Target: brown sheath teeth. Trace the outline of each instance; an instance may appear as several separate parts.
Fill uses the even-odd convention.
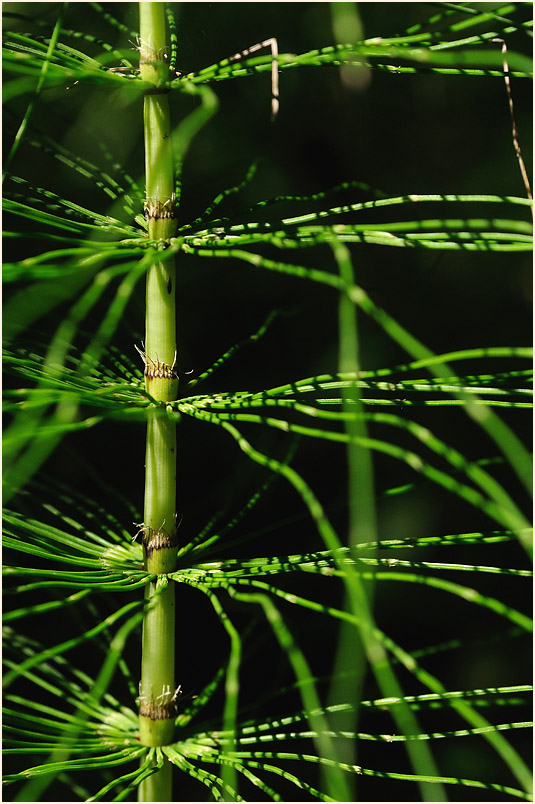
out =
[[[148,218],[163,219],[163,218],[172,219],[176,218],[176,198],[174,194],[171,198],[164,202],[156,200],[148,199],[145,204],[145,211]]]
[[[174,718],[176,714],[176,703],[172,701],[166,704],[158,704],[154,702],[150,703],[140,703],[139,714],[152,720],[162,720]]]
[[[176,535],[176,531],[175,529],[171,535],[162,529],[156,532],[151,528],[147,526],[143,528],[142,535],[142,541],[146,549],[147,557],[149,558],[155,550],[170,549],[177,546]]]
[[[159,361],[150,362],[145,364],[144,376],[150,378],[159,378],[172,379],[176,377],[176,373],[174,372],[173,367]]]
[[[140,47],[140,65],[145,64],[153,64],[158,62],[162,62],[166,63],[168,60],[167,47],[157,49]]]

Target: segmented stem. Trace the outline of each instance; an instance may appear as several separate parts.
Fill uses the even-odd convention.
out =
[[[175,654],[174,583],[167,583],[167,574],[175,568],[177,548],[176,541],[176,424],[167,417],[163,403],[176,399],[178,387],[176,372],[175,268],[173,259],[156,259],[147,272],[145,350],[142,354],[145,365],[145,388],[156,404],[149,414],[147,429],[145,498],[143,532],[144,553],[146,569],[159,577],[147,585],[145,593],[147,605],[143,626],[142,661],[139,701],[140,743],[150,746],[168,745],[174,737],[175,698],[174,658]],[[160,241],[162,250],[176,231],[176,208],[169,108],[165,83],[169,78],[164,3],[140,2],[140,77],[154,86],[146,90],[144,102],[144,121],[146,188],[146,210],[149,238]],[[172,801],[170,764],[166,758],[161,769],[142,783],[139,789],[139,801]]]

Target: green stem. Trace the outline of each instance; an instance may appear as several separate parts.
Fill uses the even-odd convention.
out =
[[[174,584],[167,584],[167,574],[175,569],[176,561],[176,425],[166,415],[164,403],[176,399],[178,388],[176,375],[175,270],[173,260],[161,261],[157,259],[148,269],[146,291],[145,388],[156,404],[149,412],[147,427],[145,497],[143,532],[145,567],[157,580],[148,583],[145,591],[146,607],[143,625],[139,723],[140,741],[144,746],[168,745],[174,737],[175,651],[175,615]],[[140,2],[140,73],[143,80],[155,87],[146,91],[144,102],[144,121],[146,188],[146,210],[150,240],[162,241],[162,248],[176,232],[176,208],[169,108],[165,85],[168,78],[164,3]],[[139,801],[171,801],[171,766],[166,758],[161,769],[143,782],[139,790]]]
[[[147,609],[143,626],[142,657],[142,673],[140,689],[140,740],[144,745],[157,746],[170,743],[174,735],[174,647],[175,613],[174,583],[167,584],[167,579],[165,575],[161,580],[147,585],[146,590]]]
[[[161,770],[145,779],[139,787],[139,801],[148,802],[166,802],[170,801],[171,782],[172,765],[166,758],[164,764]],[[141,764],[145,761],[142,757]]]

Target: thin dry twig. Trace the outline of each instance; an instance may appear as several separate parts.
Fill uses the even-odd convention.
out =
[[[503,39],[496,38],[492,40],[494,43],[501,44],[501,49],[503,57],[503,69],[509,107],[512,124],[512,137],[515,150],[519,164],[522,177],[529,200],[533,200],[532,193],[526,168],[523,160],[518,135],[518,131],[515,120],[509,69],[507,59],[507,46]]]

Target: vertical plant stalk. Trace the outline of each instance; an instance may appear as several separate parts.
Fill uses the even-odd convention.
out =
[[[371,590],[364,585],[358,573],[348,566],[346,578],[346,608],[361,620],[363,627],[359,628],[361,645],[383,696],[400,699],[398,705],[392,708],[392,716],[399,731],[407,735],[418,734],[421,730],[414,714],[403,700],[403,693],[388,659],[385,649],[374,633],[375,625],[371,607]],[[350,447],[348,451],[349,505],[349,544],[354,547],[363,542],[375,542],[377,538],[373,485],[373,469],[369,450]],[[419,787],[422,801],[447,801],[443,785],[426,781],[428,777],[435,777],[439,775],[432,753],[423,741],[409,739],[406,743],[406,749],[416,775],[420,776]],[[345,300],[341,300],[339,321],[340,325],[340,371],[359,370],[357,322]],[[355,287],[353,269],[349,251],[345,245],[335,240],[332,245],[334,255],[339,265],[340,274],[348,289],[347,301],[351,300],[350,288]],[[350,636],[341,630],[337,664],[341,670],[351,666],[351,649]],[[353,422],[348,422],[347,432],[353,437],[360,437],[366,434],[365,423],[359,420],[358,414]],[[348,394],[343,402],[346,412],[359,405],[360,398],[355,388],[355,396]],[[359,695],[360,682],[353,688],[353,694]],[[348,724],[343,727],[356,730],[357,721],[355,716],[354,727]]]
[[[372,543],[377,539],[373,484],[373,466],[369,450],[357,444],[357,439],[367,437],[366,425],[361,417],[362,405],[358,385],[343,390],[343,410],[352,417],[345,422],[346,434],[355,441],[347,444],[348,494],[348,546],[353,549],[362,543]],[[354,710],[349,712],[339,712],[330,716],[330,727],[338,731],[357,731],[358,709],[362,696],[362,689],[367,671],[366,657],[361,638],[353,626],[346,622],[341,622],[333,666],[333,672],[328,701],[332,705],[345,700],[354,703]],[[357,378],[360,369],[358,325],[355,306],[345,293],[341,293],[339,305],[339,349],[338,372],[343,373],[353,373]],[[345,245],[335,240],[331,245],[342,279],[351,287],[354,283],[353,268],[350,255]],[[340,741],[337,759],[348,764],[357,764],[357,741]],[[334,796],[333,777],[326,767],[323,772],[329,794]],[[353,776],[347,782],[352,800],[357,800],[356,781]],[[346,587],[344,599],[344,610],[351,611],[350,593]],[[370,600],[372,589],[363,585],[362,590]]]
[[[174,737],[175,695],[174,657],[175,651],[175,622],[174,583],[167,583],[167,574],[175,569],[177,549],[176,540],[176,425],[167,417],[164,403],[176,399],[179,383],[176,377],[175,271],[174,260],[154,261],[148,270],[146,289],[145,380],[146,390],[157,404],[150,410],[147,424],[146,467],[143,534],[145,569],[159,577],[147,585],[145,595],[148,602],[143,624],[139,722],[140,742],[148,747],[169,744]],[[140,77],[154,86],[144,92],[144,123],[146,190],[146,209],[149,239],[162,241],[162,249],[176,231],[176,208],[169,108],[166,85],[169,76],[166,42],[164,3],[140,2]],[[171,801],[171,767],[166,759],[163,768],[142,783],[139,789],[139,801]]]

